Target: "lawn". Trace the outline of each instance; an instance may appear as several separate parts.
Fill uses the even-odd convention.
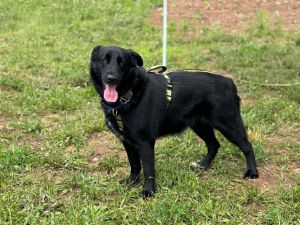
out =
[[[149,10],[162,5],[160,0],[129,0],[119,1],[113,0],[91,1],[77,0],[71,1],[5,0],[0,2],[0,211],[0,224],[188,224],[300,224],[300,86],[295,84],[300,82],[300,33],[285,30],[280,24],[272,25],[266,12],[259,12],[245,28],[238,33],[231,33],[224,30],[220,26],[204,27],[201,32],[193,24],[194,20],[185,20],[180,23],[170,22],[169,32],[168,63],[169,69],[197,68],[223,74],[232,77],[238,88],[242,103],[242,115],[258,161],[260,180],[243,180],[242,175],[245,168],[245,159],[238,149],[217,133],[222,146],[211,168],[204,171],[191,171],[188,164],[206,153],[205,145],[189,130],[179,135],[158,140],[156,146],[158,192],[155,197],[145,200],[139,197],[141,186],[129,188],[118,182],[129,173],[129,167],[122,145],[107,131],[97,95],[89,80],[88,67],[91,50],[97,45],[117,45],[135,50],[143,56],[145,68],[161,63],[161,28],[149,21]],[[265,84],[293,84],[289,86],[269,86]]]

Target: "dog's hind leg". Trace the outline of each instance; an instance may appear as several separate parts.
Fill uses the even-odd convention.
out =
[[[251,144],[248,140],[245,128],[241,117],[239,113],[235,117],[224,118],[224,113],[223,115],[220,119],[220,117],[216,118],[215,124],[217,129],[231,142],[240,148],[244,155],[246,159],[247,165],[247,170],[244,176],[245,180],[247,178],[254,179],[259,177],[258,171],[257,169],[255,157]]]
[[[139,183],[140,179],[141,164],[141,160],[138,152],[134,146],[133,145],[126,142],[123,142],[123,145],[126,151],[129,163],[130,163],[131,170],[129,178],[124,179],[123,182],[127,184],[128,186],[132,186],[138,183]]]
[[[204,141],[207,147],[208,151],[207,155],[200,161],[194,162],[191,165],[192,167],[197,168],[206,168],[210,165],[212,161],[215,157],[217,153],[220,146],[219,142],[218,141],[215,136],[213,129],[210,125],[201,123],[191,127],[194,132]]]

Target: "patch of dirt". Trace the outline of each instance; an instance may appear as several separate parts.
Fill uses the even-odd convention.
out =
[[[35,152],[39,150],[42,146],[43,141],[37,137],[33,136],[32,136],[29,134],[25,134],[20,136],[19,136],[17,141],[16,142],[17,146],[22,146],[26,145],[30,146],[31,150]],[[16,131],[15,129],[14,131]]]
[[[238,31],[246,25],[244,24],[249,24],[257,12],[262,11],[268,12],[270,22],[275,22],[280,21],[286,30],[299,30],[300,26],[300,0],[278,0],[274,1],[260,0],[234,0],[230,1],[220,0],[210,0],[206,1],[200,0],[191,0],[187,1],[183,0],[174,0],[169,2],[168,9],[168,21],[177,23],[181,21],[195,21],[195,27],[200,28],[200,29],[206,26],[211,26],[218,24],[226,30],[233,31],[233,32]],[[162,25],[162,8],[155,8],[150,12],[149,19],[151,23],[158,25]]]
[[[260,192],[276,192],[279,187],[282,187],[289,188],[293,186],[295,181],[288,171],[282,166],[281,166],[274,164],[270,164],[262,167],[262,166],[258,167],[259,174],[259,178],[257,179],[244,180],[240,181],[234,183],[235,189],[239,192],[241,191],[243,186],[249,186],[247,185],[255,186],[258,190]],[[290,171],[294,171],[289,168],[288,169]]]
[[[285,134],[285,136],[288,140],[300,145],[300,127],[290,127],[287,129],[284,128],[286,127],[282,127],[281,130],[282,134]]]
[[[120,158],[120,160],[125,161],[127,157],[126,154],[125,150],[122,149],[117,147],[116,144],[117,140],[115,138],[112,133],[106,132],[102,132],[100,133],[96,133],[92,134],[88,141],[87,147],[88,149],[92,149],[93,152],[89,158],[89,162],[92,163],[98,163],[103,159],[107,157],[112,156],[118,155]]]
[[[250,98],[241,98],[241,104],[244,105],[253,105],[255,102],[255,100]]]
[[[4,127],[5,129],[6,123],[6,119],[4,117],[0,116],[0,129],[1,131]]]
[[[49,71],[45,72],[42,72],[35,76],[35,75],[30,76],[31,79],[45,84],[45,89],[47,89],[47,85],[54,85],[52,84],[61,85],[66,85],[66,81],[61,79],[54,76],[49,76]]]
[[[57,170],[52,170],[40,171],[36,169],[34,171],[34,176],[35,178],[41,181],[48,181],[54,184],[58,184],[64,181],[64,178],[63,171]]]
[[[250,182],[258,188],[258,190],[263,191],[268,191],[275,192],[278,187],[282,184],[287,187],[290,187],[292,184],[290,180],[285,176],[283,170],[279,167],[275,165],[269,165],[267,166],[258,168],[259,172],[259,179],[250,180]]]
[[[34,151],[37,151],[40,147],[41,144],[39,140],[35,138],[26,138],[26,143],[32,147],[30,148]]]
[[[290,141],[300,145],[300,129],[299,127],[289,126],[284,126],[280,128],[279,133],[278,135],[273,135],[268,137],[267,140],[268,144],[271,146],[280,144],[287,141]]]
[[[266,139],[266,147],[272,152],[271,157],[269,160],[270,165],[263,167],[258,168],[260,173],[260,178],[252,181],[255,186],[261,191],[269,190],[270,191],[276,191],[277,187],[281,185],[285,187],[291,187],[293,184],[294,178],[300,174],[300,168],[299,164],[290,159],[285,163],[281,166],[276,164],[276,160],[280,157],[285,157],[291,154],[288,150],[281,147],[285,142],[290,141],[295,143],[300,144],[300,129],[293,127],[284,127],[280,128],[287,131],[283,133],[284,135],[277,134],[277,135],[268,136]],[[277,154],[280,153],[280,155]]]
[[[7,39],[3,36],[0,36],[0,41],[3,42]]]
[[[41,119],[41,121],[44,125],[48,127],[49,126],[53,125],[53,124],[61,115],[57,113],[52,113],[44,115]]]
[[[288,167],[291,172],[292,170],[294,174],[296,174],[300,175],[300,166],[298,162],[292,161],[290,163],[289,161]]]

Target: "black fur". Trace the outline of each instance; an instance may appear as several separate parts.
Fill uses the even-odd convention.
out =
[[[173,86],[172,98],[169,104],[166,98],[166,82],[163,76],[147,72],[142,67],[143,61],[140,55],[132,51],[113,46],[103,47],[98,46],[92,52],[90,68],[90,74],[95,87],[99,95],[103,98],[103,84],[107,82],[107,75],[109,74],[116,77],[117,90],[120,97],[131,89],[133,93],[131,100],[127,105],[125,109],[120,111],[124,128],[121,132],[107,108],[103,107],[108,124],[115,124],[110,128],[117,136],[121,134],[121,140],[126,150],[131,168],[131,172],[128,181],[134,185],[139,179],[141,168],[143,168],[145,182],[142,194],[146,197],[153,195],[156,190],[154,162],[154,145],[157,138],[165,135],[178,133],[189,127],[201,138],[205,141],[208,151],[207,155],[198,163],[207,168],[216,155],[220,146],[214,134],[214,129],[219,130],[227,139],[240,148],[246,157],[247,169],[244,178],[258,178],[258,173],[254,153],[247,137],[240,113],[240,102],[235,85],[231,79],[215,74],[204,72],[189,72],[183,71],[171,72],[169,76]]]

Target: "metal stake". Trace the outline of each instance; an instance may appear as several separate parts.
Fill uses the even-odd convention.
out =
[[[163,50],[162,61],[162,65],[165,66],[167,65],[167,2],[169,1],[165,0],[164,0],[163,15]]]

